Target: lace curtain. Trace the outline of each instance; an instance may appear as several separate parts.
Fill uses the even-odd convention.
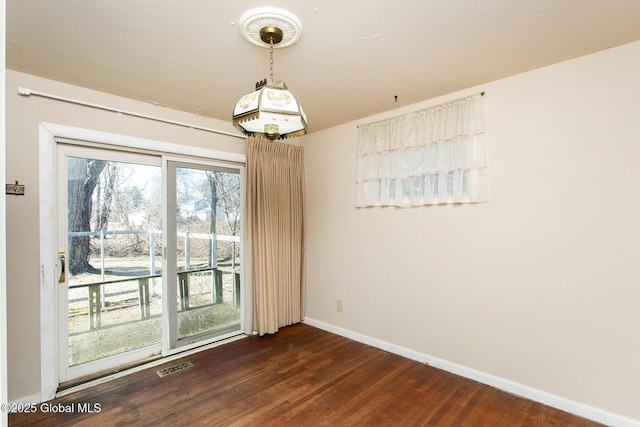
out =
[[[364,125],[358,128],[356,192],[356,207],[385,206],[407,207],[439,204],[484,202],[488,200],[488,183],[484,136],[485,132],[482,94],[477,94],[404,115]]]

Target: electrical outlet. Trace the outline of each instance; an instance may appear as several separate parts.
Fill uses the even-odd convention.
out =
[[[343,313],[343,304],[342,300],[337,300],[337,304],[336,306],[337,312]]]

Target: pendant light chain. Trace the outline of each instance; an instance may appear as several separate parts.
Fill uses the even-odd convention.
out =
[[[273,73],[274,75],[273,69],[274,71],[274,63],[273,58],[274,46],[273,39],[270,39],[270,81],[273,82],[274,80]]]

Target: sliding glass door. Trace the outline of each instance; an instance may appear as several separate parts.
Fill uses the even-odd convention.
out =
[[[159,155],[150,155],[58,144],[58,257],[63,270],[58,280],[59,382],[64,382],[91,376],[178,351],[188,345],[195,345],[240,332],[242,313],[240,201],[241,197],[240,169],[186,161],[176,162]]]
[[[170,281],[175,280],[175,291],[171,290],[176,297],[175,304],[167,309],[176,312],[169,317],[176,318],[171,322],[170,333],[172,347],[179,347],[202,339],[240,330],[241,316],[240,255],[240,187],[240,171],[216,166],[169,161],[168,166],[168,210],[169,214],[168,247],[171,254]]]

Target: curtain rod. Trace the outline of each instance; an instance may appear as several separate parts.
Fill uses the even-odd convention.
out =
[[[160,122],[189,128],[228,136],[238,138],[246,139],[245,135],[241,135],[200,126],[172,120],[166,119],[159,117],[130,111],[98,104],[78,100],[32,90],[21,87],[18,87],[18,95],[25,96],[29,96],[33,95],[84,106],[114,112],[131,116]]]
[[[481,91],[481,92],[458,98],[454,100],[445,102],[434,106],[414,111],[397,116],[391,117],[384,119],[361,125],[357,125],[356,128],[359,129],[360,127],[375,124],[400,117],[413,114],[421,111],[430,109],[430,108],[444,105],[454,101],[458,101],[464,99],[473,97],[479,94],[483,98],[486,93],[485,91]]]

